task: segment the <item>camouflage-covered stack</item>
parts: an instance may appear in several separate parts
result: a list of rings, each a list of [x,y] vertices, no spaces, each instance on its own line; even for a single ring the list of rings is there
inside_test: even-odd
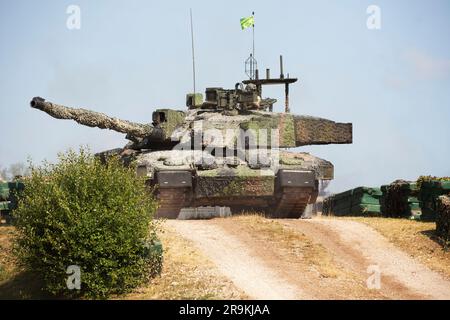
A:
[[[438,235],[447,245],[450,244],[450,195],[446,195],[438,197],[437,202],[436,226],[436,232]]]
[[[346,216],[377,216],[381,213],[379,201],[382,194],[380,189],[378,188],[359,187],[357,188],[353,189],[331,196],[324,200],[323,211],[321,212],[325,215]]]
[[[435,220],[438,208],[438,197],[442,195],[450,194],[450,178],[448,177],[441,178],[433,177],[425,177],[421,176],[417,181],[419,188],[419,197],[422,214],[420,219],[431,220]]]
[[[435,220],[440,202],[439,196],[444,195],[450,196],[450,177],[446,177],[440,178],[428,176],[422,176],[415,182],[401,180],[397,180],[390,184],[381,186],[381,188],[367,188],[361,187],[328,197],[324,200],[322,214],[327,215],[345,216],[350,215],[382,215],[386,217],[404,217],[425,220]]]
[[[3,215],[8,214],[10,210],[15,209],[17,201],[15,195],[16,192],[24,189],[24,183],[17,181],[13,182],[0,182],[0,214]]]
[[[0,212],[9,210],[10,203],[9,198],[9,190],[8,183],[6,182],[1,182],[0,185]]]
[[[421,211],[418,196],[418,188],[417,183],[403,180],[397,180],[390,184],[381,186],[382,196],[380,200],[381,211],[385,217],[420,217]]]

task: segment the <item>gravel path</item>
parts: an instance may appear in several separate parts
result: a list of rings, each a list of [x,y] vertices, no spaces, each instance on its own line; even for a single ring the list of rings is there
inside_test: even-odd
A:
[[[335,253],[338,259],[349,267],[357,271],[367,273],[368,266],[378,266],[381,276],[381,288],[390,291],[404,291],[408,290],[423,298],[434,299],[450,299],[450,282],[446,280],[438,273],[431,270],[396,247],[376,231],[367,225],[353,221],[333,219],[314,219],[305,221],[296,220],[284,221],[283,224],[305,234]]]
[[[348,281],[349,290],[365,284],[365,280],[369,277],[368,267],[378,268],[381,276],[380,286],[374,297],[373,292],[360,298],[403,299],[450,299],[450,283],[437,273],[415,260],[392,244],[375,230],[364,224],[352,221],[322,218],[309,220],[276,220],[286,228],[305,235],[314,242],[324,247],[332,256],[336,264],[355,275],[353,281]],[[248,236],[237,232],[235,223],[240,222],[226,219],[216,219],[212,220],[169,220],[164,223],[185,238],[191,240],[217,267],[220,272],[253,299],[313,299],[333,296],[338,287],[336,278],[336,286],[330,285],[317,291],[314,283],[319,281],[294,270],[288,261],[274,261],[274,257],[265,254],[264,245]],[[289,278],[283,270],[292,270],[296,277]]]
[[[253,299],[280,299],[285,300],[306,298],[300,289],[293,286],[279,278],[276,272],[267,267],[263,261],[259,258],[250,254],[244,244],[238,239],[219,227],[211,224],[207,221],[193,220],[186,221],[180,220],[167,220],[166,224],[184,237],[194,242],[217,266],[219,270],[239,288],[246,292],[249,297]]]

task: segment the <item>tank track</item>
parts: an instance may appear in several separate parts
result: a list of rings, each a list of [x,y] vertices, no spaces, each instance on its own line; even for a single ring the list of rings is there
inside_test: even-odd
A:
[[[156,212],[156,216],[171,219],[176,219],[181,209],[186,206],[190,202],[191,193],[189,188],[160,188],[157,194],[157,198],[159,202],[159,206]]]
[[[291,218],[295,219],[301,217],[305,210],[307,205],[311,203],[314,203],[317,197],[317,192],[311,188],[297,187],[288,187],[281,190],[281,195],[274,207],[273,214],[269,215],[274,218]]]
[[[301,217],[304,212],[307,205],[315,202],[317,197],[317,192],[311,188],[297,187],[287,187],[276,193],[280,195],[271,206],[265,208],[261,207],[267,216],[273,218],[287,218],[296,219]],[[156,216],[170,219],[176,219],[178,216],[182,208],[191,206],[192,192],[189,188],[162,188],[158,190],[157,197],[159,204],[156,214]],[[239,206],[235,207],[231,206],[233,213],[237,213],[242,210],[236,210]],[[224,203],[220,205],[230,206],[230,203]]]

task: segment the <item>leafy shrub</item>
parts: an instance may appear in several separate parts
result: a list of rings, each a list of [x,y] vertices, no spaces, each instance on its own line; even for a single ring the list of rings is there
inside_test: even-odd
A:
[[[142,178],[136,177],[134,167],[125,168],[116,157],[103,164],[86,149],[81,148],[78,154],[72,151],[58,155],[59,160],[57,164],[44,163],[38,167],[31,165],[31,175],[25,183],[25,189],[19,198],[18,208],[14,212],[15,223],[18,230],[15,247],[17,256],[25,269],[39,275],[43,281],[45,290],[55,294],[73,297],[80,295],[93,298],[105,298],[111,294],[118,294],[127,292],[160,272],[162,260],[162,251],[156,236],[157,223],[152,218],[157,206],[155,200],[151,195]],[[79,266],[81,271],[81,290],[68,290],[66,269],[72,265]]]

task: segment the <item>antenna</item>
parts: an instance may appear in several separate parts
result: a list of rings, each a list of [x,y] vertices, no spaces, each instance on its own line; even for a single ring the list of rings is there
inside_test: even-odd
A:
[[[194,41],[193,22],[192,12],[192,8],[190,8],[190,18],[191,36],[192,55],[192,59],[193,77],[193,85],[194,97],[196,93],[196,79],[195,64],[195,60]]]

